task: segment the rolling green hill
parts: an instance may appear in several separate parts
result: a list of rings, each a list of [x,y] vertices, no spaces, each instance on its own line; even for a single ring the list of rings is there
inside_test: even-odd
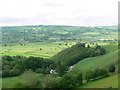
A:
[[[84,70],[92,68],[104,67],[109,64],[114,63],[116,63],[117,65],[118,61],[118,50],[115,49],[117,49],[117,45],[113,44],[112,46],[112,44],[108,45],[110,44],[104,46],[105,48],[108,52],[104,55],[99,56],[95,57],[88,58],[84,59],[81,61],[80,61],[75,65],[74,66],[73,70]]]
[[[93,68],[103,67],[109,64],[113,63],[117,63],[118,61],[117,56],[118,58],[117,53],[118,55],[118,51],[114,51],[114,52],[104,55],[90,58],[85,59],[77,63],[74,67],[75,70],[83,70]]]
[[[65,64],[69,66],[70,66],[77,63],[79,61],[85,58],[97,56],[105,54],[105,49],[98,45],[98,46],[93,47],[89,47],[89,44],[87,47],[85,43],[79,43],[77,44],[76,44],[71,47],[64,50],[63,50],[52,57],[52,60],[59,62],[61,62],[61,64],[64,64],[65,66]]]

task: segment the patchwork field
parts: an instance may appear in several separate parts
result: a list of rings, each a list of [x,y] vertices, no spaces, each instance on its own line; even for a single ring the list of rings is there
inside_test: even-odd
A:
[[[43,42],[41,43],[31,43],[27,44],[24,46],[25,45],[21,46],[20,44],[13,44],[12,46],[8,45],[10,46],[5,46],[2,48],[2,52],[0,52],[4,55],[8,55],[13,56],[17,55],[24,56],[35,56],[40,57],[49,58],[56,54],[58,52],[59,52],[64,49],[72,45],[66,45],[68,46],[64,45],[67,43],[59,42],[53,43],[45,42],[47,43]]]

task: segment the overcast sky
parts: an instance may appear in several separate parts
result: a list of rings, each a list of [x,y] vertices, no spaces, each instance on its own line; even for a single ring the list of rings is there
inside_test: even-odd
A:
[[[64,25],[83,26],[100,26],[113,25],[117,25],[118,21],[118,1],[120,0],[0,0],[0,26],[20,25]]]

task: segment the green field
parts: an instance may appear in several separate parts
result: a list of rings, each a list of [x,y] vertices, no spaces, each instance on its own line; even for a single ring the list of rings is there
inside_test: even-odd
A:
[[[4,55],[8,55],[13,56],[17,55],[24,56],[37,56],[46,58],[50,58],[51,57],[62,50],[70,46],[66,46],[65,43],[61,42],[50,43],[48,42],[42,42],[40,43],[31,43],[27,44],[24,46],[25,45],[21,46],[20,44],[13,44],[12,46],[8,45],[10,46],[5,46],[2,48],[2,52],[0,52]],[[60,44],[62,45],[59,45]]]
[[[2,88],[6,88],[4,87],[10,88],[14,88],[15,84],[16,83],[20,81],[20,76],[16,77],[12,77],[2,78]]]
[[[108,88],[112,87],[113,88],[117,88],[118,86],[118,75],[112,75],[112,76],[101,79],[89,82],[79,87],[80,88]]]

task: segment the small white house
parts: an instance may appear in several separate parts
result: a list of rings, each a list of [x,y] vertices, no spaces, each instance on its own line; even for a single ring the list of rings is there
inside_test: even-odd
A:
[[[70,72],[73,68],[73,66],[70,66],[69,69]]]
[[[50,72],[51,75],[53,73],[56,74],[56,70],[51,69]]]

